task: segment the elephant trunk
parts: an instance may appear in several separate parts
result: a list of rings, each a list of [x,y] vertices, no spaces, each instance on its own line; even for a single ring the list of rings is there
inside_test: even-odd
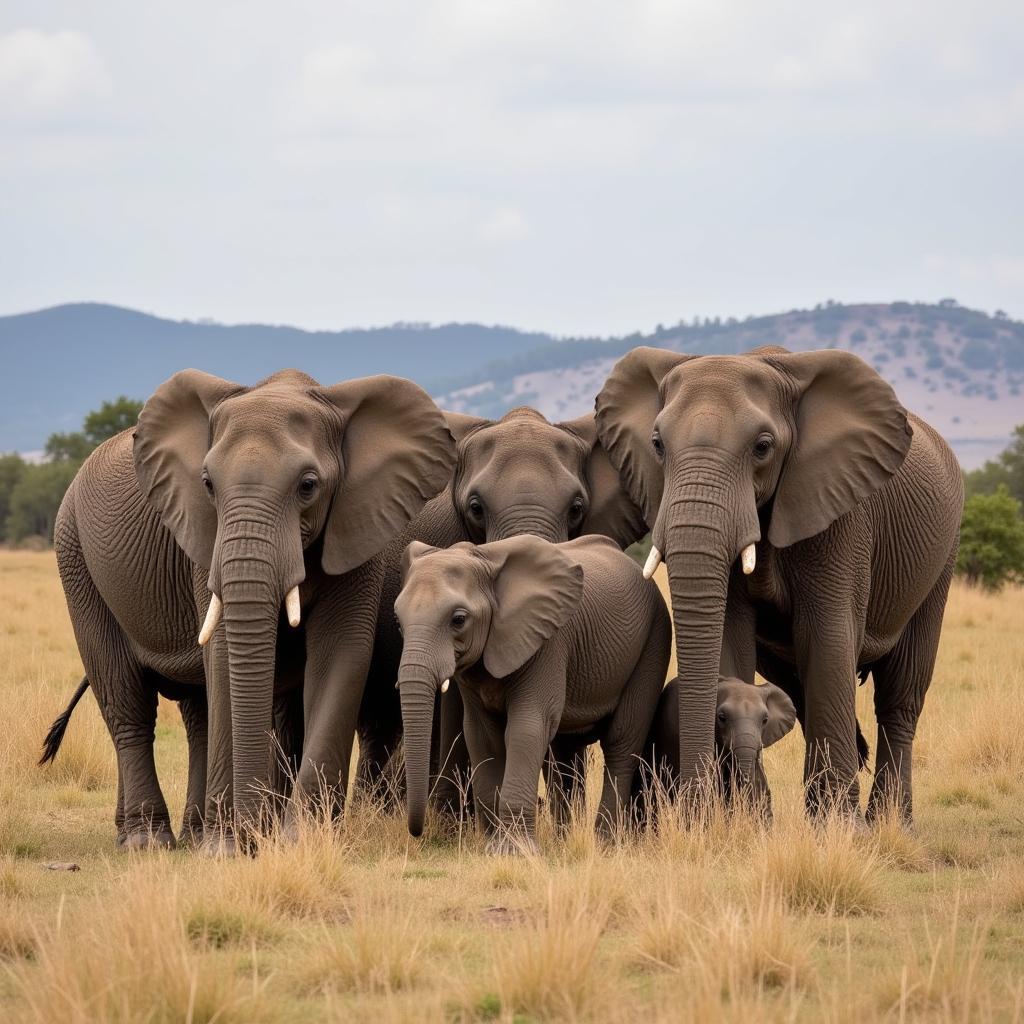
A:
[[[423,830],[430,785],[430,757],[436,696],[440,686],[454,671],[454,656],[439,658],[436,652],[437,639],[419,636],[406,633],[398,678],[401,701],[408,823],[410,834],[419,837]]]
[[[486,541],[487,543],[524,535],[534,535],[553,543],[559,543],[569,540],[564,519],[553,515],[545,505],[538,503],[520,502],[513,507],[505,510],[493,521],[488,522]]]
[[[757,539],[757,520],[752,498],[743,527],[736,512],[736,468],[722,455],[688,452],[683,471],[667,484],[654,540],[664,552],[668,573],[677,650],[679,686],[679,763],[681,792],[705,781],[713,770],[715,743],[715,714],[730,573],[741,547]]]
[[[210,578],[220,589],[227,649],[230,692],[233,777],[233,804],[237,823],[242,830],[255,827],[270,785],[272,720],[276,662],[276,643],[283,598],[302,578],[301,543],[296,531],[295,545],[283,545],[280,518],[255,518],[250,501],[236,512],[230,509],[222,521],[216,552],[216,571]],[[284,550],[298,546],[298,565],[287,558]]]

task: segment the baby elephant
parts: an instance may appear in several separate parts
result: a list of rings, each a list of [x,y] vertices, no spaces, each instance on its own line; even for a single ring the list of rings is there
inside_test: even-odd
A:
[[[769,815],[771,808],[770,792],[762,766],[761,751],[784,737],[795,726],[796,714],[793,703],[783,690],[770,683],[758,686],[736,678],[720,678],[718,686],[715,732],[715,747],[724,795],[728,800],[744,791],[756,800]],[[679,681],[676,677],[665,688],[661,695],[649,743],[648,765],[652,756],[657,758],[658,777],[669,792],[673,791],[678,779],[679,730]]]
[[[598,820],[598,831],[606,834],[620,817],[654,717],[670,654],[670,621],[655,584],[645,581],[638,565],[607,538],[591,535],[557,545],[533,536],[520,536],[477,546],[465,542],[442,550],[415,541],[405,550],[402,589],[394,605],[405,642],[399,671],[410,833],[421,835],[428,792],[430,742],[435,693],[454,678],[464,702],[464,732],[471,761],[476,808],[490,836],[491,852],[512,852],[522,844],[533,849],[539,773],[550,747],[558,752],[549,775],[560,790],[560,768],[589,742],[601,741],[606,770]]]

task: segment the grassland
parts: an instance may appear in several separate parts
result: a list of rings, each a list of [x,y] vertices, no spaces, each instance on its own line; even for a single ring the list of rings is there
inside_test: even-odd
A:
[[[748,819],[713,816],[705,828],[685,831],[673,825],[602,850],[584,821],[558,842],[545,823],[539,858],[488,859],[474,833],[408,838],[402,819],[355,806],[340,832],[311,825],[293,847],[269,842],[259,858],[214,862],[186,853],[127,855],[113,850],[114,756],[92,697],[83,700],[55,766],[36,768],[40,739],[82,674],[50,553],[6,553],[0,563],[0,1020],[37,1022],[208,1021],[759,1020],[1014,1020],[1024,1006],[1024,593],[1017,589],[992,598],[957,585],[951,598],[936,677],[918,733],[915,834],[888,825],[860,835],[839,824],[813,830],[801,814],[799,729],[767,753],[767,770],[776,795],[776,825],[767,832]],[[182,807],[185,751],[182,726],[173,706],[162,705],[157,740],[160,774],[175,814]],[[870,727],[870,683],[859,692],[861,720]],[[42,864],[72,861],[82,868],[74,873],[49,871]]]

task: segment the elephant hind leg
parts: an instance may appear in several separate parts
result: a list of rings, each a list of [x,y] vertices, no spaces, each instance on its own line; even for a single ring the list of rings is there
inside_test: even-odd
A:
[[[188,748],[188,781],[182,827],[178,840],[180,844],[191,846],[198,845],[203,838],[206,797],[206,782],[208,747],[208,718],[207,699],[205,689],[196,687],[200,692],[180,699],[179,706],[186,732]]]
[[[585,800],[586,766],[586,743],[573,736],[556,736],[550,745],[545,764],[545,780],[547,795],[556,829],[563,833],[571,825],[573,813],[581,809]]]
[[[934,669],[946,601],[955,563],[951,559],[926,599],[913,615],[893,649],[873,666],[875,709],[878,727],[874,782],[868,804],[867,820],[874,820],[889,808],[896,808],[907,825],[912,821],[912,746],[918,721]]]

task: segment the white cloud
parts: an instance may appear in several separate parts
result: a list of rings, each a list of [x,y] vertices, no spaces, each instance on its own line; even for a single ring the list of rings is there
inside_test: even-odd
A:
[[[112,92],[112,82],[101,57],[89,36],[77,31],[66,30],[49,33],[33,29],[21,29],[0,36],[0,115],[15,118],[46,117],[78,112],[92,102]]]
[[[529,237],[531,232],[529,223],[519,210],[509,207],[504,207],[494,210],[479,226],[479,237],[486,242],[496,244],[503,244],[519,242]]]

